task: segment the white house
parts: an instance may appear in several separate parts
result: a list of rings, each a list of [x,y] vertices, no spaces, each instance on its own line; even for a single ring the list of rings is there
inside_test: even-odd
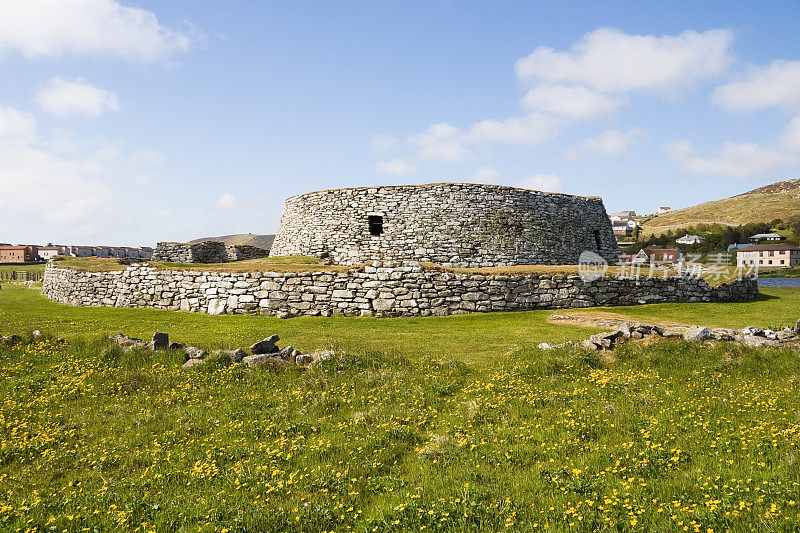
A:
[[[669,206],[662,206],[658,208],[657,214],[664,214],[671,211],[671,207]]]
[[[47,246],[43,247],[38,247],[38,257],[46,261],[51,259],[57,255],[59,255],[59,247],[55,246]]]
[[[749,239],[752,243],[757,243],[763,240],[765,241],[769,241],[773,242],[777,241],[781,241],[785,239],[785,237],[779,234],[773,233],[769,233],[765,234],[758,234],[752,235]]]
[[[696,235],[692,235],[686,234],[686,235],[676,240],[676,243],[688,245],[697,244],[705,242],[705,238]]]
[[[800,266],[800,248],[787,244],[763,244],[759,245],[751,245],[738,251],[737,254],[737,267],[744,267],[788,268]]]

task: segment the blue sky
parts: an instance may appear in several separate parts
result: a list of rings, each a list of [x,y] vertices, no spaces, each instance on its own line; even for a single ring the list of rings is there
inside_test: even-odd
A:
[[[0,9],[0,241],[136,245],[222,234],[275,232],[285,197],[318,189],[379,184],[473,181],[602,196],[609,211],[629,209],[650,213],[662,204],[680,207],[736,194],[800,172],[800,20],[797,2],[650,2],[168,2],[96,0],[3,0]]]

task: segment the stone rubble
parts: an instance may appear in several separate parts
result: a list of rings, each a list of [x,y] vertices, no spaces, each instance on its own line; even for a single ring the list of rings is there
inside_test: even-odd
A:
[[[793,328],[785,328],[777,332],[750,326],[737,330],[725,328],[716,328],[710,329],[703,326],[690,326],[681,331],[666,330],[658,325],[642,323],[631,324],[630,322],[619,321],[611,320],[619,323],[617,329],[599,333],[579,342],[571,341],[559,344],[539,343],[538,348],[548,350],[573,346],[579,346],[592,351],[611,350],[628,340],[638,340],[648,338],[681,338],[687,341],[708,341],[737,342],[751,347],[772,346],[784,346],[800,347],[800,332],[797,325]],[[571,317],[556,315],[558,319],[566,319]],[[578,317],[574,317],[577,321],[581,321]]]

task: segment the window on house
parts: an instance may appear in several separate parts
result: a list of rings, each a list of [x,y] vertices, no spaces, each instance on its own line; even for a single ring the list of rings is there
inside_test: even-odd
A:
[[[369,231],[371,235],[376,236],[383,234],[383,217],[378,215],[368,215],[368,225]]]

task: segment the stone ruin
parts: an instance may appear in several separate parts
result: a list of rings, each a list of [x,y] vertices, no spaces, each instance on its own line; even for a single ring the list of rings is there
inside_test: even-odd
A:
[[[269,250],[249,245],[234,245],[226,246],[223,242],[213,241],[206,241],[198,243],[183,243],[159,242],[154,251],[152,260],[177,263],[220,263],[253,259],[261,258],[269,256]]]

